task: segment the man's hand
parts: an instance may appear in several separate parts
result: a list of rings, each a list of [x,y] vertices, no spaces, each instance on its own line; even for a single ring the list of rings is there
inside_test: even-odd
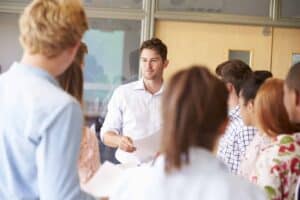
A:
[[[136,149],[133,144],[133,142],[131,138],[127,136],[121,136],[119,140],[119,142],[118,147],[122,150],[128,152],[134,152]]]

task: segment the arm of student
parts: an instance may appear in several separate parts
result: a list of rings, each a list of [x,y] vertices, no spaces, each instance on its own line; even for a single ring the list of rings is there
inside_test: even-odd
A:
[[[40,195],[40,199],[47,200],[59,199],[70,200],[74,200],[81,199],[85,200],[94,198],[81,191],[79,181],[77,166],[80,144],[82,133],[82,113],[78,104],[73,102],[56,111],[53,111],[53,115],[43,129],[40,142],[39,142],[36,154],[37,161],[38,181],[38,186]]]

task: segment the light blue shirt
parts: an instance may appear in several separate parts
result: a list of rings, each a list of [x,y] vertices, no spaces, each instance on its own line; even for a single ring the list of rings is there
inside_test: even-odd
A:
[[[77,163],[82,132],[82,114],[79,103],[61,89],[55,79],[46,72],[39,68],[35,67],[25,66],[21,64],[14,63],[10,70],[0,76],[0,188],[0,200],[13,200],[17,199],[28,200],[40,199],[47,200],[68,200],[93,199],[80,190],[77,168]]]

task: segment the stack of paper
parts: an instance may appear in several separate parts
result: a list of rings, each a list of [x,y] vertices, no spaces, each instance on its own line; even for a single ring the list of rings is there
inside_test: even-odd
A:
[[[136,148],[136,151],[131,153],[126,152],[119,149],[117,150],[115,155],[116,159],[122,163],[129,163],[138,165],[139,164],[145,162],[147,162],[154,158],[158,151],[159,153],[160,143],[160,133],[158,130],[158,132],[142,138],[133,140],[133,143]]]

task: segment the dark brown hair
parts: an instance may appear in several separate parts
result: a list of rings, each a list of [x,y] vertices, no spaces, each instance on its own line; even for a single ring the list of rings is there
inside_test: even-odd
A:
[[[242,86],[247,79],[251,76],[252,72],[251,68],[247,64],[240,60],[231,60],[224,62],[217,66],[216,70],[215,70],[218,76],[220,76],[223,80],[224,81],[233,84],[237,94],[239,94],[241,86]]]
[[[294,89],[295,90],[299,93],[300,93],[300,62],[299,62],[295,64],[294,64],[289,71],[287,76],[285,82],[290,89]]]
[[[264,82],[264,81],[272,76],[271,72],[267,71],[262,71],[254,71],[252,74],[245,82],[241,87],[240,92],[240,96],[243,97],[245,105],[251,100],[254,100],[258,91],[258,90],[260,87]]]
[[[83,74],[81,66],[82,66],[84,58],[84,56],[87,52],[87,46],[82,42],[72,63],[71,64],[64,73],[60,75],[57,79],[61,87],[67,92],[71,95],[75,97],[80,103],[82,103],[83,93]]]
[[[298,131],[298,127],[295,127],[289,120],[289,118],[283,102],[283,81],[279,79],[273,78],[269,78],[265,82],[260,88],[255,99],[254,108],[257,121],[258,128],[261,128],[263,132],[267,134],[268,136],[273,138],[280,134],[291,134]]]
[[[216,141],[219,136],[219,132],[220,126],[227,120],[227,104],[228,92],[224,83],[209,72],[207,68],[199,66],[193,66],[187,69],[177,72],[171,79],[167,85],[162,100],[162,113],[164,125],[163,127],[162,146],[162,151],[165,155],[166,161],[165,169],[168,172],[174,169],[180,169],[183,164],[189,163],[189,149],[193,146],[200,147],[212,151]]]
[[[160,55],[163,61],[165,61],[167,58],[167,47],[160,39],[156,38],[152,38],[152,39],[144,41],[141,46],[140,49],[140,53],[141,53],[143,49],[151,49],[155,51],[156,51],[156,53]]]

